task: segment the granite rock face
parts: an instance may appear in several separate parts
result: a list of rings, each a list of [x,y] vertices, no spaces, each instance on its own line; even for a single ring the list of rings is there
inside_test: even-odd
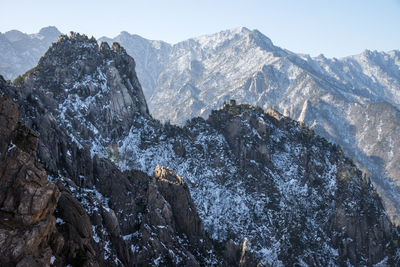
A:
[[[49,266],[53,264],[60,266],[70,263],[77,264],[78,260],[77,252],[91,249],[92,255],[86,258],[85,262],[90,266],[98,266],[95,259],[95,253],[89,244],[92,235],[90,222],[86,213],[79,202],[68,194],[61,192],[57,186],[49,181],[45,170],[36,160],[36,151],[38,143],[38,135],[32,130],[18,122],[18,106],[4,96],[0,97],[0,125],[2,137],[1,141],[0,182],[1,243],[0,247],[1,253],[0,262],[2,266]],[[61,213],[63,227],[59,226],[60,218],[55,217],[56,213]],[[81,231],[77,236],[72,235],[77,231],[86,227],[87,232]],[[76,221],[77,215],[87,219]]]
[[[3,95],[0,100],[0,125],[2,137],[1,147],[0,184],[1,217],[0,226],[2,239],[0,245],[1,254],[0,263],[5,266],[63,266],[70,264],[77,266],[129,266],[163,264],[186,266],[198,266],[211,264],[224,264],[223,256],[217,256],[213,245],[205,233],[204,228],[190,196],[189,190],[180,177],[180,184],[172,184],[164,175],[168,170],[168,178],[177,177],[170,169],[159,167],[155,170],[155,177],[150,177],[141,172],[131,171],[122,173],[109,160],[85,158],[86,162],[92,169],[91,175],[97,175],[96,184],[91,189],[76,185],[74,181],[66,177],[57,180],[56,184],[49,181],[45,170],[35,159],[38,137],[35,132],[18,122],[18,109],[16,104]],[[97,191],[96,186],[104,195]]]
[[[37,163],[34,156],[38,144],[37,136],[32,136],[32,132],[18,122],[18,107],[3,95],[0,99],[0,127],[1,131],[0,170],[1,177],[0,184],[0,223],[1,227],[0,250],[0,265],[37,266],[49,265],[52,254],[49,244],[52,235],[55,230],[55,218],[52,214],[55,210],[60,193],[55,185],[48,181],[45,170]],[[24,139],[24,135],[30,136]],[[27,145],[23,146],[24,141]]]
[[[275,234],[284,229],[284,234],[279,238],[282,246],[279,258],[286,265],[292,265],[297,264],[300,258],[307,264],[312,266],[325,265],[328,260],[317,253],[303,254],[312,247],[317,248],[319,242],[326,242],[336,249],[337,257],[335,264],[343,265],[347,263],[356,264],[362,262],[366,264],[376,263],[391,253],[395,253],[396,247],[387,245],[396,239],[397,233],[385,213],[381,200],[377,195],[368,177],[355,167],[353,162],[343,156],[343,152],[339,147],[330,144],[324,139],[314,135],[313,131],[302,124],[295,122],[272,109],[267,110],[264,116],[260,115],[263,111],[258,108],[252,109],[245,105],[238,105],[234,103],[225,105],[220,111],[213,112],[207,121],[222,133],[235,154],[239,165],[246,170],[247,174],[258,177],[255,165],[261,165],[286,175],[297,176],[292,172],[297,170],[300,180],[298,186],[293,180],[289,182],[289,190],[282,190],[282,185],[277,179],[273,182],[258,180],[257,184],[249,183],[246,188],[268,188],[267,193],[270,197],[271,210],[279,210],[280,215],[287,216],[277,228]],[[277,152],[280,143],[273,144],[276,140],[264,142],[261,139],[276,139],[275,127],[290,133],[281,139],[286,140],[280,145],[287,146],[282,149],[296,156],[294,163],[290,168],[281,166],[292,160]],[[291,192],[296,186],[298,190],[305,189],[308,193],[304,203],[301,194],[294,194],[295,199],[290,199]],[[275,205],[272,195],[286,194],[277,198],[285,201],[289,200],[289,205]],[[323,230],[328,236],[321,235],[315,239],[309,237],[310,225],[313,232]],[[331,178],[324,177],[325,168],[331,168]],[[311,222],[307,218],[311,210],[315,221]],[[290,147],[293,140],[298,146],[293,151]],[[297,206],[297,211],[287,207],[291,205]],[[321,247],[316,250],[324,251]],[[324,161],[320,160],[328,155]],[[253,129],[253,134],[248,134]],[[317,230],[319,223],[321,228]],[[319,147],[319,151],[314,148]]]

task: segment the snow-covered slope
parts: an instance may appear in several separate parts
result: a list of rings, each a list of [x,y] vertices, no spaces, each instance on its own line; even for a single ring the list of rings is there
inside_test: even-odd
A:
[[[113,39],[119,41],[135,59],[137,63],[137,70],[151,113],[155,118],[177,124],[183,124],[186,120],[200,115],[206,118],[212,110],[217,108],[230,99],[235,99],[240,103],[249,103],[266,109],[273,107],[286,115],[304,122],[314,128],[317,133],[344,147],[346,153],[368,169],[394,221],[399,223],[400,205],[400,173],[396,168],[400,167],[399,138],[394,134],[398,128],[400,101],[400,51],[396,50],[387,52],[365,51],[361,54],[340,59],[329,59],[321,55],[315,58],[305,55],[299,55],[272,45],[272,41],[257,30],[252,31],[246,28],[240,28],[191,39],[172,45],[157,41],[150,41],[125,32]]]

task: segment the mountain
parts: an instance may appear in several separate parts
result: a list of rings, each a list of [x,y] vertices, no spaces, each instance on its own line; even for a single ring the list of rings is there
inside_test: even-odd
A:
[[[2,214],[0,225],[2,236],[6,237],[0,244],[1,255],[0,260],[1,265],[39,266],[65,266],[69,264],[76,266],[148,266],[169,264],[191,266],[216,264],[226,266],[226,257],[236,265],[236,258],[228,256],[241,248],[233,244],[227,244],[228,251],[221,257],[222,249],[217,252],[207,235],[192,200],[186,183],[167,168],[158,166],[151,175],[135,170],[122,172],[109,160],[96,153],[95,145],[104,154],[113,155],[112,147],[108,148],[104,142],[111,143],[126,132],[136,116],[149,119],[147,107],[134,70],[134,62],[118,44],[97,46],[97,41],[78,34],[71,34],[70,37],[62,36],[41,59],[37,66],[20,80],[20,87],[15,87],[0,78],[0,92],[6,95],[1,98],[0,109],[1,132],[6,134],[1,140],[1,194],[0,205]],[[19,104],[19,117],[17,107],[8,97]],[[17,126],[18,117],[24,122]],[[37,154],[39,163],[33,158]],[[249,258],[243,254],[242,260]]]
[[[398,150],[399,140],[394,133],[398,131],[400,94],[399,51],[379,52],[367,50],[361,54],[340,59],[329,59],[321,55],[315,58],[294,53],[274,46],[271,40],[258,31],[242,27],[192,39],[173,45],[160,41],[154,41],[124,32],[113,39],[104,37],[99,39],[111,43],[116,41],[122,44],[137,61],[137,71],[152,115],[158,119],[182,125],[186,120],[200,115],[206,118],[212,110],[218,108],[225,102],[232,98],[241,103],[248,103],[268,109],[272,107],[286,115],[304,122],[330,141],[342,146],[348,156],[360,163],[359,167],[370,174],[373,182],[382,197],[392,221],[398,225],[400,221],[400,196],[399,155]],[[15,30],[0,35],[0,48],[1,54],[0,72],[8,79],[13,79],[35,66],[38,60],[60,33],[55,27],[46,27],[37,34],[27,35]]]
[[[41,29],[37,34],[26,34],[16,30],[12,30],[4,33],[0,33],[0,72],[6,79],[13,80],[35,66],[40,58],[48,49],[51,43],[57,41],[58,36],[61,34],[55,26],[50,26]]]
[[[43,240],[41,249],[48,251],[43,261],[54,261],[57,266],[80,263],[104,266],[199,266],[203,265],[232,266],[238,265],[255,266],[257,262],[274,266],[293,265],[351,265],[398,264],[398,232],[388,219],[380,199],[368,177],[360,171],[338,146],[317,135],[305,125],[282,115],[274,109],[263,109],[233,101],[211,112],[207,120],[200,117],[192,119],[183,127],[161,123],[150,115],[143,92],[135,71],[135,62],[119,44],[99,43],[93,38],[73,33],[68,36],[62,36],[54,43],[40,60],[37,66],[12,85],[0,78],[0,92],[9,98],[1,108],[0,122],[16,121],[17,116],[3,118],[9,106],[18,105],[20,121],[31,135],[10,134],[8,138],[2,138],[1,149],[2,163],[31,147],[32,138],[38,141],[37,151],[27,150],[32,157],[37,153],[39,167],[45,170],[51,183],[41,182],[56,192],[51,208],[41,212],[44,205],[37,208],[44,217],[56,222],[54,236]],[[22,251],[16,256],[10,252],[11,245],[22,241],[7,240],[0,247],[8,258],[3,261],[16,263],[23,258],[35,259],[44,254],[40,250]],[[16,175],[8,169],[13,165],[2,164],[1,173],[11,173],[0,189],[8,194],[12,183],[39,186],[30,182],[29,175]],[[16,203],[31,203],[30,198],[14,198],[0,203],[2,211],[8,212],[10,219],[18,221],[20,210]],[[1,232],[16,231],[15,226],[0,222]],[[22,225],[18,233],[29,232],[30,225]],[[17,129],[5,123],[6,132],[14,133]],[[42,181],[46,174],[40,169]]]
[[[316,133],[343,147],[347,155],[366,168],[363,170],[369,172],[375,185],[383,199],[392,221],[399,225],[400,205],[400,154],[398,149],[400,141],[395,133],[399,130],[400,86],[400,51],[396,50],[388,52],[366,51],[359,55],[346,57],[341,59],[329,59],[321,55],[314,58],[284,50],[274,45],[271,40],[258,31],[245,28],[239,28],[187,40],[173,45],[158,41],[152,41],[124,32],[113,39],[100,39],[106,41],[117,40],[137,62],[137,70],[151,113],[155,118],[175,124],[183,124],[187,120],[197,116],[207,117],[213,109],[217,109],[230,99],[259,106],[265,110],[274,108],[285,115],[303,122],[314,129]]]

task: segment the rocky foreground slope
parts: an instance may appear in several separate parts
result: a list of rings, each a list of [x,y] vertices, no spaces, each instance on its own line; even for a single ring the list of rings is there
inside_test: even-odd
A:
[[[54,247],[51,236],[40,242],[47,255],[44,261],[60,265],[77,261],[95,266],[174,265],[182,266],[211,265],[229,266],[243,264],[253,266],[258,262],[275,266],[310,265],[370,265],[378,263],[393,265],[398,263],[398,234],[386,215],[380,199],[370,182],[343,153],[339,147],[314,134],[311,129],[272,110],[265,112],[259,108],[232,102],[211,113],[208,119],[195,118],[182,127],[161,123],[150,116],[135,70],[135,62],[120,45],[97,44],[96,40],[73,33],[69,36],[62,36],[47,52],[36,67],[15,85],[0,80],[0,92],[14,101],[20,108],[20,121],[33,130],[31,139],[38,140],[37,155],[41,165],[35,163],[41,174],[40,184],[54,195],[39,221],[50,221],[49,228],[61,241]],[[10,136],[2,146],[1,157],[5,160],[23,148]],[[17,263],[26,255],[35,259],[40,253],[27,251],[16,257],[5,258],[3,262]],[[3,165],[1,181],[13,181],[17,178],[5,176],[11,164]],[[18,217],[18,208],[5,209],[13,219]],[[0,246],[5,251],[11,247],[6,239]],[[2,222],[0,226],[5,231],[16,230]],[[22,224],[19,233],[23,233],[31,226]],[[44,168],[53,184],[45,181],[44,175]],[[6,192],[11,190],[7,182],[1,188]],[[38,186],[29,182],[27,186]]]

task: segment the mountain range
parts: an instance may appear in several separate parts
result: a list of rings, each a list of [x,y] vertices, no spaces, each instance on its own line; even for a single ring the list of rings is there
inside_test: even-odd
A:
[[[112,39],[104,38],[99,39],[107,42],[116,41],[125,47],[127,51],[137,62],[137,70],[151,113],[155,118],[175,124],[184,124],[186,120],[198,116],[207,117],[213,109],[218,108],[231,99],[241,102],[259,106],[265,110],[272,108],[313,128],[316,133],[343,147],[347,155],[352,158],[371,175],[374,183],[383,199],[393,222],[399,223],[400,205],[400,166],[399,139],[396,134],[400,129],[400,51],[396,50],[387,52],[365,51],[361,54],[340,59],[329,59],[321,55],[314,58],[307,55],[297,54],[274,45],[271,40],[257,30],[252,31],[244,27],[191,39],[172,45],[159,41],[152,41],[124,32]]]
[[[282,266],[383,265],[399,264],[399,233],[388,217],[380,199],[368,176],[357,168],[338,145],[332,144],[304,124],[284,116],[274,109],[264,109],[232,100],[211,112],[207,119],[197,117],[189,120],[183,127],[161,122],[152,117],[135,69],[135,61],[119,43],[108,44],[76,33],[59,37],[42,57],[36,67],[11,83],[0,77],[0,174],[0,264],[5,265],[34,266],[179,266],[250,266],[263,265]]]
[[[32,35],[11,31],[0,35],[0,53],[6,79],[16,78],[13,84],[1,79],[1,93],[15,102],[20,110],[6,99],[1,100],[3,121],[1,150],[2,196],[0,202],[2,217],[0,224],[3,234],[14,237],[0,247],[4,261],[30,265],[32,257],[37,262],[55,261],[57,266],[83,261],[95,265],[216,265],[257,264],[281,265],[394,264],[397,260],[398,233],[386,216],[397,225],[399,221],[399,159],[397,134],[399,126],[399,51],[381,52],[371,51],[341,59],[313,58],[276,47],[261,32],[240,28],[192,39],[173,45],[160,41],[152,41],[124,32],[114,39],[104,38],[98,40],[74,33],[62,35],[52,26]],[[48,190],[38,203],[45,203],[30,208],[26,201],[31,197],[18,188],[27,188],[28,192]],[[6,249],[22,243],[24,238],[41,247],[41,252],[27,245],[16,256]],[[24,176],[14,174],[13,165],[31,170]],[[17,235],[12,223],[22,224]],[[36,153],[43,168],[34,163]],[[384,199],[385,211],[375,191]],[[31,179],[41,186],[33,189]],[[38,238],[33,232],[42,232],[42,239]],[[11,124],[19,119],[23,124]]]
[[[154,118],[182,126],[189,119],[198,116],[207,117],[213,109],[220,108],[224,102],[234,99],[239,103],[247,103],[259,106],[265,110],[272,107],[285,115],[300,121],[311,127],[320,135],[332,142],[341,145],[348,156],[354,159],[364,171],[369,173],[376,188],[383,199],[388,213],[394,223],[400,224],[400,167],[399,139],[396,134],[399,130],[400,78],[400,51],[379,52],[367,50],[360,54],[339,59],[329,59],[322,55],[313,58],[307,55],[297,54],[274,45],[269,38],[256,30],[252,31],[244,27],[191,39],[172,45],[165,42],[148,40],[139,36],[123,32],[113,39],[105,37],[98,39],[110,43],[118,41],[135,60],[137,64],[137,71],[150,111]],[[0,54],[2,58],[0,71],[6,79],[14,79],[34,66],[50,44],[55,41],[60,33],[55,27],[46,27],[37,34],[28,35],[14,30],[0,35]]]

